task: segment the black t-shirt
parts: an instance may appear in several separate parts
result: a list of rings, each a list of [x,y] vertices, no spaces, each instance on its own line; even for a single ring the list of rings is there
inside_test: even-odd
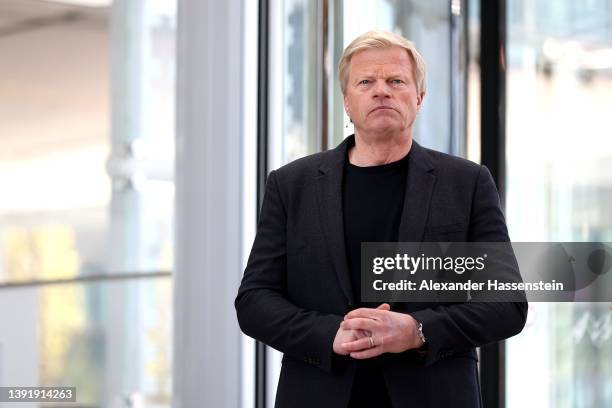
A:
[[[347,156],[344,171],[343,194],[343,221],[348,263],[353,291],[355,300],[360,307],[377,307],[377,304],[361,302],[360,274],[361,242],[394,242],[398,240],[398,233],[404,201],[409,155],[398,161],[383,165],[367,167],[360,167],[350,164]],[[349,408],[372,407],[382,408],[391,407],[380,364],[381,358],[358,360],[355,380],[353,386]]]
[[[344,234],[353,293],[359,306],[370,307],[376,307],[376,305],[361,302],[360,278],[361,242],[395,242],[398,238],[399,227],[404,200],[409,154],[400,160],[383,165],[367,167],[359,167],[349,163],[347,158],[344,171],[343,196],[343,212]]]

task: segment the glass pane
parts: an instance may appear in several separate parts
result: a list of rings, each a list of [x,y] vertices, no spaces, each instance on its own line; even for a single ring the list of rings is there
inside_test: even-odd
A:
[[[132,272],[170,269],[172,262],[172,235],[174,108],[174,64],[175,0],[115,2],[112,6],[88,7],[52,2],[3,0],[0,6],[0,53],[3,57],[0,66],[0,181],[3,197],[0,201],[0,282],[65,278],[111,272]]]
[[[413,41],[427,64],[426,83],[427,90],[425,95],[423,107],[415,124],[414,133],[415,139],[425,146],[446,152],[464,155],[464,122],[465,114],[455,112],[456,101],[462,100],[460,106],[465,106],[462,99],[464,79],[462,71],[465,64],[457,64],[463,53],[462,35],[456,35],[462,23],[460,3],[456,1],[452,10],[450,0],[419,1],[413,0],[402,1],[386,0],[353,0],[342,2],[343,6],[335,11],[342,13],[341,23],[336,26],[333,38],[343,45],[334,47],[335,53],[333,70],[337,70],[337,66],[343,50],[357,36],[373,29],[381,29],[396,32]],[[332,116],[342,117],[342,123],[335,122],[332,133],[334,138],[333,146],[355,131],[343,109],[339,86],[336,82]],[[452,23],[456,18],[458,23]]]
[[[166,277],[144,279],[0,289],[0,386],[76,386],[78,407],[170,407],[172,340],[172,280]],[[31,408],[49,404],[31,404]]]
[[[270,49],[270,154],[271,168],[275,168],[304,156],[321,150],[321,102],[322,78],[321,59],[322,33],[317,30],[320,17],[319,2],[304,0],[277,0],[271,2]]]
[[[369,30],[379,28],[397,32],[414,41],[428,63],[428,88],[424,106],[416,123],[415,138],[425,145],[442,151],[465,155],[465,115],[455,109],[462,106],[464,75],[461,71],[466,64],[461,64],[461,25],[453,24],[453,17],[462,20],[460,2],[451,10],[451,0],[420,1],[368,0],[341,1],[273,0],[270,4],[270,28],[269,117],[270,135],[269,145],[270,169],[276,168],[295,159],[320,150],[324,147],[333,148],[354,131],[344,111],[337,75],[338,63],[344,47],[358,35]],[[268,356],[268,396],[275,396],[280,364],[280,354],[270,349]],[[273,404],[273,398],[268,398],[269,406]]]
[[[612,141],[609,136],[608,120],[612,99],[612,3],[605,1],[574,2],[567,0],[553,2],[509,0],[507,12],[508,36],[507,61],[507,219],[511,238],[516,241],[612,241],[612,214],[609,210],[612,200]],[[507,354],[507,403],[509,408],[525,406],[552,407],[612,407],[612,323],[609,304],[552,304],[537,303],[530,306],[528,324],[522,334],[508,341]]]

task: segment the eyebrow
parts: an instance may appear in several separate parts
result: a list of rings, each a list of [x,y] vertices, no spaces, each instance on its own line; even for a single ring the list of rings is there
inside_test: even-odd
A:
[[[411,76],[404,73],[396,72],[392,72],[390,73],[385,75],[386,80],[387,79],[392,78],[396,78],[409,79],[410,77]],[[359,81],[365,79],[375,78],[377,76],[373,73],[369,72],[370,73],[364,73],[355,75],[355,81]]]

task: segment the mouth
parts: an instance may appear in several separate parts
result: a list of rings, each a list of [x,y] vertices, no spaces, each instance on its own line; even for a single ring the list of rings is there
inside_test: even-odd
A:
[[[378,111],[389,110],[395,110],[392,107],[388,106],[378,106],[370,111],[370,113],[373,113]]]

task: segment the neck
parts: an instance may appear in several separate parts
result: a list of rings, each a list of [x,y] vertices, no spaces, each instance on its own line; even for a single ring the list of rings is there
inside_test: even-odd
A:
[[[349,150],[348,157],[351,164],[362,167],[382,165],[402,159],[410,150],[412,146],[412,132],[407,132],[400,134],[365,135],[356,130],[355,135],[355,146]]]

